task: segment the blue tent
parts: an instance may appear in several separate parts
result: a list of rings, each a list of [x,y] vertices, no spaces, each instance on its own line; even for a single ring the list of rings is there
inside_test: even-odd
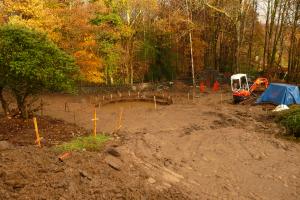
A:
[[[291,85],[287,84],[271,83],[267,89],[261,96],[257,101],[256,103],[272,103],[276,105],[285,104],[283,105],[300,104],[300,94],[298,86]]]

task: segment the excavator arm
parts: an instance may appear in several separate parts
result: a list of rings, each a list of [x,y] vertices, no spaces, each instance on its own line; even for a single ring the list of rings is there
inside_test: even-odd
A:
[[[250,87],[250,91],[251,93],[255,91],[256,90],[258,89],[256,88],[263,87],[264,87],[265,90],[269,85],[269,82],[267,78],[257,78],[254,82],[252,86]]]

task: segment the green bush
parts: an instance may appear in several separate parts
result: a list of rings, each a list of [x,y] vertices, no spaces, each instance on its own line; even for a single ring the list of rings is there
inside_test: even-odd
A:
[[[6,25],[0,27],[0,88],[9,88],[12,92],[16,100],[17,105],[22,117],[25,117],[26,110],[27,98],[40,93],[44,90],[53,91],[61,91],[74,92],[74,78],[77,77],[79,70],[72,57],[60,49],[43,34],[27,28],[18,26]]]
[[[276,121],[283,125],[287,130],[288,132],[296,137],[300,137],[300,106],[298,105],[294,105],[296,106],[291,106],[289,110],[283,111],[277,114]]]

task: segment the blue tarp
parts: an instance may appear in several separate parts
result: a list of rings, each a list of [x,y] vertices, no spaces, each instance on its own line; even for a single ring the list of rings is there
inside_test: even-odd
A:
[[[257,101],[256,103],[272,103],[278,105],[285,104],[283,105],[300,104],[300,94],[298,86],[291,85],[287,84],[271,83],[267,89],[261,96]]]

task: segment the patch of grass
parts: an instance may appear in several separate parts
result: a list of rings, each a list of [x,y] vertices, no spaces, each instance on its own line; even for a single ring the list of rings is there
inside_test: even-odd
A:
[[[293,105],[295,106],[291,106],[289,110],[283,111],[278,113],[276,117],[276,121],[282,125],[286,128],[289,134],[293,135],[298,138],[300,137],[300,105]]]
[[[63,144],[56,146],[55,149],[56,150],[60,152],[80,151],[86,150],[89,151],[99,151],[103,145],[103,144],[109,140],[109,137],[104,135],[97,135],[96,137],[92,136],[79,137],[72,140]]]

